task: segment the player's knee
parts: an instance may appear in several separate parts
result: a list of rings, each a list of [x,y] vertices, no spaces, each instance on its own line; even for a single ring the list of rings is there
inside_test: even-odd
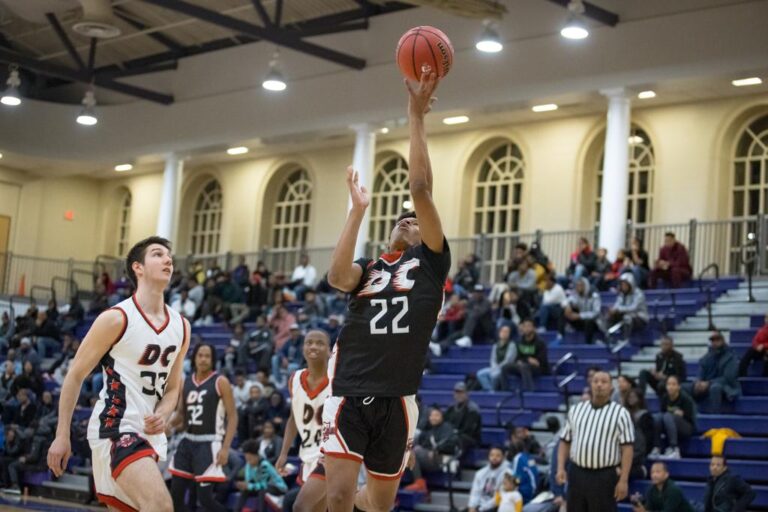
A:
[[[346,510],[354,503],[355,493],[355,487],[349,488],[345,487],[329,487],[327,490],[327,501],[329,509],[333,511],[336,510]]]

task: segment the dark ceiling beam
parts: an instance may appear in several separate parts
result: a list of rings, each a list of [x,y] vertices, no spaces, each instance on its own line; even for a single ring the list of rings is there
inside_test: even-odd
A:
[[[113,79],[118,78],[136,76],[160,72],[176,70],[178,67],[178,62],[174,60],[169,62],[149,67],[122,69],[116,67],[111,70],[105,69],[98,72],[99,75],[104,77]]]
[[[274,24],[279,27],[282,23],[283,5],[283,0],[276,0],[275,9],[274,20]]]
[[[153,28],[133,18],[131,13],[124,9],[119,10],[115,7],[114,12],[116,16],[136,29],[140,31],[144,31]],[[150,32],[145,34],[170,50],[180,50],[185,47],[170,37],[158,32]]]
[[[365,30],[369,28],[369,20],[363,20],[361,21],[353,22],[338,26],[330,26],[324,27],[320,26],[304,29],[296,32],[302,37],[309,37],[346,32],[352,31]]]
[[[290,32],[273,28],[261,27],[252,24],[182,0],[143,0],[144,2],[171,10],[226,28],[235,32],[252,36],[285,47],[355,69],[362,69],[366,66],[365,60],[309,42],[301,40],[299,36]]]
[[[417,8],[415,5],[407,4],[400,2],[389,2],[383,5],[375,4],[366,3],[358,9],[353,9],[319,17],[300,22],[292,23],[286,27],[296,28],[298,30],[313,28],[320,26],[328,26],[339,25],[347,22],[359,20],[409,9]]]
[[[33,72],[51,77],[88,84],[93,83],[99,87],[131,96],[166,105],[173,103],[173,96],[156,92],[140,87],[118,82],[106,77],[97,74],[92,76],[85,70],[74,70],[48,62],[42,62],[19,53],[0,48],[0,62],[14,63],[21,67]]]
[[[54,13],[48,12],[45,16],[69,54],[81,70],[86,70],[86,64],[80,56]]]
[[[600,23],[613,27],[617,25],[619,21],[619,16],[616,14],[584,0],[583,4],[585,8],[584,16]],[[570,0],[547,0],[565,8],[567,8]]]
[[[0,33],[0,46],[4,47],[5,48],[13,50],[14,48],[10,41],[7,39],[6,35],[1,32]]]
[[[88,74],[93,75],[95,67],[95,62],[96,50],[98,42],[98,39],[92,37],[90,40],[89,52],[88,65]]]
[[[275,25],[273,21],[270,17],[262,3],[261,0],[252,0],[254,7],[263,23],[265,27],[271,27]]]

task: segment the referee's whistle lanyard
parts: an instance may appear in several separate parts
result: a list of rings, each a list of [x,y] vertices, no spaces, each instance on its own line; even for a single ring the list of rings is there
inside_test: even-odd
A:
[[[368,396],[370,397],[365,397],[363,400],[363,404],[366,405],[366,406],[372,404],[375,399],[375,397],[374,397]]]

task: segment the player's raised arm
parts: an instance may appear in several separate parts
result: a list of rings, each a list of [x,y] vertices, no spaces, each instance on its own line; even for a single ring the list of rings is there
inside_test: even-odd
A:
[[[433,95],[437,86],[437,76],[433,73],[422,73],[420,82],[416,84],[406,80],[406,85],[409,92],[409,106],[408,110],[410,135],[409,170],[409,181],[410,191],[419,224],[422,241],[434,252],[439,253],[443,251],[444,236],[440,218],[432,198],[432,188],[433,180],[430,160],[428,152],[424,119],[435,99]]]
[[[359,229],[364,217],[365,212],[370,202],[370,197],[366,188],[360,185],[358,173],[350,166],[347,170],[346,180],[350,195],[352,205],[341,235],[332,255],[331,266],[328,272],[328,281],[331,286],[345,292],[350,292],[358,285],[362,272],[362,268],[354,262],[354,253]]]
[[[59,403],[59,411],[56,438],[49,449],[47,459],[48,466],[58,478],[65,470],[71,453],[70,440],[70,432],[72,415],[84,380],[98,364],[102,358],[119,339],[125,327],[126,321],[125,314],[119,309],[109,309],[101,314],[95,321],[83,340],[72,361],[62,385]]]

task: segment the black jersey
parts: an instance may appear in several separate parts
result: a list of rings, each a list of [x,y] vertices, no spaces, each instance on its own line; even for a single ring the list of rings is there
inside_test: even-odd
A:
[[[186,416],[186,432],[196,436],[211,435],[218,439],[223,437],[225,429],[224,421],[225,417],[224,405],[220,396],[219,379],[225,378],[213,371],[208,377],[201,382],[196,381],[194,373],[185,380],[183,394]]]
[[[442,253],[435,253],[422,243],[403,252],[382,255],[378,260],[362,259],[355,261],[364,268],[361,280],[351,295],[345,321],[338,338],[330,366],[332,374],[332,395],[337,396],[366,396],[395,397],[411,395],[417,392],[424,368],[427,349],[443,300],[443,288],[450,266],[450,254],[448,244],[445,240]]]

